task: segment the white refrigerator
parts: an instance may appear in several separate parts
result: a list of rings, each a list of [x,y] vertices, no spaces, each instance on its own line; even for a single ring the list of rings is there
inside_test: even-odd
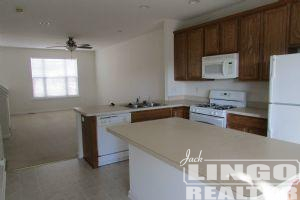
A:
[[[270,88],[269,107],[268,130],[268,136],[271,138],[300,144],[300,54],[288,54],[290,55],[271,56],[270,77]]]

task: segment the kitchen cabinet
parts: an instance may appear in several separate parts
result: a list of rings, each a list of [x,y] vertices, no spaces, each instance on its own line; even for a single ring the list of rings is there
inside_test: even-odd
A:
[[[223,54],[227,54],[234,53],[238,51],[238,19],[236,18],[232,18],[234,19],[227,20],[220,23],[220,33],[221,31],[220,37],[221,35],[220,44],[220,53]]]
[[[82,115],[81,117],[82,133],[83,154],[83,158],[94,168],[98,168],[98,157],[97,138],[97,120],[95,116],[91,117],[87,117]]]
[[[164,109],[157,109],[141,111],[131,113],[131,121],[132,123],[146,121],[160,119],[168,118],[172,117],[172,108],[166,108]]]
[[[184,107],[176,107],[172,108],[172,117],[178,117],[180,118],[189,119],[189,107],[182,106]]]
[[[204,45],[204,52],[205,56],[215,55],[219,54],[220,42],[219,23],[214,24],[208,25],[204,27],[204,36],[205,40]]]
[[[288,17],[288,7],[286,6],[282,6],[277,8],[276,8],[265,11],[264,14],[263,27],[264,25],[263,38],[263,50],[262,73],[262,80],[267,80],[269,79],[270,67],[270,56],[275,55],[279,55],[287,53],[287,49]]]
[[[174,34],[174,76],[175,80],[186,80],[187,78],[187,55],[188,57],[187,50],[187,33],[185,32],[181,32],[183,33],[178,33]]]
[[[289,44],[293,46],[300,46],[300,1],[296,1],[298,2],[294,2],[291,7],[290,22],[290,35]]]
[[[244,81],[268,81],[270,70],[270,56],[280,54],[293,53],[297,52],[300,45],[300,1],[289,0],[287,1],[281,1],[223,18],[177,31],[175,31],[175,80],[203,80],[201,77],[201,57],[222,54],[239,53],[239,80]]]
[[[239,54],[240,58],[239,63],[240,63],[239,72],[239,80],[260,80],[260,52],[261,30],[262,25],[261,20],[261,13],[255,13],[253,14],[241,17],[240,21],[239,44]]]
[[[229,128],[245,132],[263,136],[267,137],[267,119],[251,117],[233,114],[228,114],[227,117],[227,128]]]
[[[204,48],[203,50],[204,42],[204,33],[203,28],[199,28],[199,29],[192,30],[188,32],[188,58],[187,73],[188,71],[187,78],[189,80],[201,80],[202,78],[202,58],[204,54]]]

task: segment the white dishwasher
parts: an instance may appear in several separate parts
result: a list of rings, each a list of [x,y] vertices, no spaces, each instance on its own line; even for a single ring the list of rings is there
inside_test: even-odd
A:
[[[128,155],[128,143],[116,137],[107,131],[107,127],[115,125],[119,125],[129,123],[131,123],[131,113],[124,113],[122,114],[110,115],[97,117],[97,121],[98,153],[98,160],[99,166],[102,166],[121,161],[128,160],[129,156]]]

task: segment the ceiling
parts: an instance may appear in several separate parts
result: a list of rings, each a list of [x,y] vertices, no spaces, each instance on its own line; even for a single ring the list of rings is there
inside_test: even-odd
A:
[[[262,0],[202,0],[197,4],[188,4],[189,0],[0,0],[0,46],[7,46],[37,48],[44,48],[48,46],[64,44],[66,40],[67,36],[74,36],[78,43],[89,43],[94,46],[99,48],[111,45],[139,35],[155,28],[164,19],[168,19],[185,20],[206,14],[236,4],[240,4],[253,1],[252,6],[256,3],[261,5]],[[16,7],[25,9],[23,13],[16,13]],[[143,5],[147,5],[150,8],[139,8]],[[50,25],[46,25],[49,21]]]

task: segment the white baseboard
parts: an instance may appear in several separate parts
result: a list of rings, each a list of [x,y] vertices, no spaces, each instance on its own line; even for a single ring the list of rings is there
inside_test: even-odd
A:
[[[125,152],[121,152],[109,155],[102,156],[98,157],[98,166],[102,166],[118,162],[124,161],[129,159],[128,151],[123,151]]]
[[[15,116],[22,115],[30,114],[35,113],[33,114],[38,113],[53,112],[64,111],[73,110],[73,108],[64,108],[60,109],[52,109],[46,110],[48,109],[42,110],[36,110],[24,112],[17,112],[11,113],[11,116]]]
[[[129,190],[128,194],[128,198],[131,200],[138,200],[135,195],[130,191],[132,190]]]

